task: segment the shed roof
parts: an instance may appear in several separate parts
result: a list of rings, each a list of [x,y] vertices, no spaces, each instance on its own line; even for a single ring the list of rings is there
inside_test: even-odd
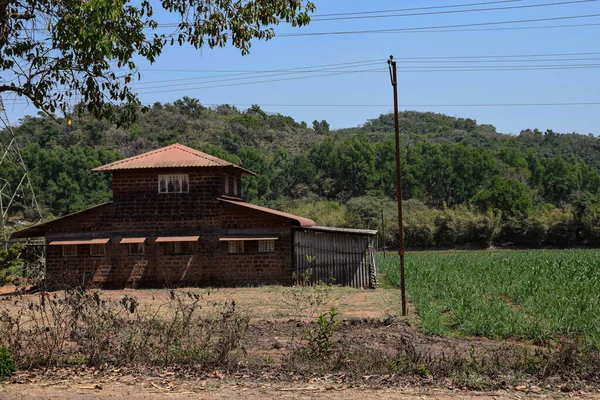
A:
[[[310,227],[316,225],[314,221],[307,218],[302,217],[279,211],[271,209],[240,201],[236,201],[227,199],[219,198],[220,201],[237,206],[277,216],[289,219],[296,222],[299,226],[304,227]]]
[[[328,233],[347,234],[362,235],[366,235],[373,236],[377,234],[377,230],[358,229],[342,228],[333,227],[315,226],[310,227],[306,227],[305,231],[306,230],[321,232]]]
[[[177,143],[144,153],[95,168],[91,171],[109,171],[135,169],[166,168],[210,167],[230,167],[238,169],[247,174],[252,175],[256,175],[254,172],[208,154]]]
[[[92,211],[101,209],[111,204],[112,203],[108,202],[69,214],[63,216],[52,220],[37,224],[27,228],[17,231],[13,232],[10,237],[13,239],[19,238],[40,237],[44,236],[48,226],[54,223],[74,216]]]

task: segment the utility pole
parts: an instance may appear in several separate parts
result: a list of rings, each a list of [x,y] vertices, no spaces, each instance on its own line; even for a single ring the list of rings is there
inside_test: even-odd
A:
[[[382,208],[381,213],[382,232],[382,245],[383,249],[384,259],[386,259],[386,253],[385,234],[385,227],[384,212]]]
[[[390,56],[388,63],[390,73],[391,83],[393,87],[394,103],[395,142],[396,148],[396,164],[397,186],[398,217],[399,231],[399,247],[400,269],[400,282],[401,290],[402,312],[403,317],[407,315],[406,306],[405,270],[404,258],[405,253],[403,227],[402,212],[402,184],[401,175],[400,152],[400,139],[399,132],[398,109],[397,78],[397,66],[395,61],[393,61],[393,56]]]

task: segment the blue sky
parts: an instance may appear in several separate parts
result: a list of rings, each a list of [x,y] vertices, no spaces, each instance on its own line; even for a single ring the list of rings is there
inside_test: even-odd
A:
[[[171,102],[184,96],[196,97],[204,104],[261,104],[266,111],[288,115],[299,121],[326,120],[335,128],[356,126],[392,109],[392,93],[385,61],[391,53],[399,60],[399,67],[415,67],[478,65],[562,65],[600,64],[600,25],[575,28],[454,32],[423,32],[291,37],[279,37],[267,42],[254,42],[249,56],[242,56],[235,48],[193,50],[189,47],[169,47],[153,66],[141,64],[143,85],[139,85],[142,103]],[[479,123],[493,124],[500,132],[516,133],[525,128],[552,129],[559,132],[600,133],[600,105],[545,107],[471,107],[439,106],[417,107],[411,105],[600,102],[600,68],[482,71],[444,71],[399,73],[399,101],[402,109],[438,112],[454,116],[475,118]],[[282,25],[276,28],[278,34],[387,29],[565,17],[600,13],[600,1],[588,1],[563,5],[479,12],[338,21],[314,21],[309,27],[297,29]],[[255,71],[355,62],[364,60],[381,60],[381,64],[347,69],[354,71],[382,67],[381,71],[224,87],[202,88],[190,81],[168,82],[174,79],[200,78],[221,75],[226,72],[178,72],[173,70]],[[486,0],[381,0],[368,2],[355,0],[316,0],[317,14],[438,6],[486,2]],[[532,58],[514,62],[469,64],[430,63],[417,60],[408,65],[400,58],[586,53],[599,52],[599,54],[564,57],[537,57],[548,62],[531,62]],[[577,19],[494,26],[501,27],[562,25],[600,23],[600,16]],[[561,0],[523,0],[510,2],[453,9],[506,7],[561,2]],[[7,106],[12,120],[35,113],[33,107]],[[340,104],[379,105],[370,107],[323,107]],[[172,22],[174,17],[159,15],[160,22]],[[299,76],[282,74],[265,80]],[[313,105],[317,106],[294,107],[281,105]],[[208,86],[223,86],[216,83]],[[231,83],[248,82],[240,80]]]

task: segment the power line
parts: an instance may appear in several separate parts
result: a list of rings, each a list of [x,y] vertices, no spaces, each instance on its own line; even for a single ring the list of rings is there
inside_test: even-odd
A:
[[[579,52],[577,53],[544,53],[538,54],[488,55],[445,56],[404,57],[399,57],[398,60],[420,60],[427,62],[426,60],[480,59],[495,58],[521,58],[528,57],[532,58],[543,57],[566,57],[592,55],[600,55],[600,52]],[[342,65],[354,65],[364,63],[385,62],[382,58],[352,62],[329,64],[291,68],[267,70],[234,70],[212,69],[139,69],[139,71],[152,72],[179,72],[188,73],[219,72],[240,73],[265,73],[289,71],[301,69],[306,69],[326,67]],[[562,59],[562,61],[576,60],[575,59]],[[531,60],[531,62],[536,62],[536,60]],[[220,77],[215,75],[214,77]]]
[[[202,82],[198,85],[191,86],[188,84],[175,84],[150,87],[144,87],[138,94],[143,95],[148,94],[152,94],[216,88],[251,85],[257,84],[296,80],[360,73],[370,73],[388,71],[384,68],[376,68],[357,71],[341,71],[324,74],[275,79],[260,80],[256,81],[231,83],[211,85],[222,81]],[[430,69],[406,69],[397,71],[400,73],[429,73],[452,72],[498,72],[505,71],[509,72],[520,71],[564,70],[577,69],[596,69],[600,68],[600,64],[558,64],[560,65],[534,66],[488,66],[484,68],[480,66],[475,67],[427,67]],[[149,91],[149,92],[142,90],[157,89],[162,88],[170,88],[166,90]],[[174,86],[186,86],[182,88],[175,89]],[[255,77],[258,78],[268,78],[269,76]],[[30,104],[27,102],[18,104]]]
[[[381,10],[370,11],[352,12],[341,13],[319,14],[314,14],[310,17],[316,17],[343,16],[349,15],[368,14],[386,13],[407,11],[424,10],[433,9],[452,8],[483,5],[503,3],[519,2],[523,0],[502,0],[500,1],[495,1],[476,3],[468,3],[449,5],[421,7],[411,8],[395,9]]]
[[[230,72],[226,74],[206,76],[202,77],[184,78],[169,80],[164,80],[144,82],[139,82],[134,84],[182,81],[193,80],[210,79],[220,77],[234,77],[252,75],[260,75],[274,73],[279,73],[276,75],[290,74],[311,73],[316,72],[333,71],[342,69],[368,66],[375,65],[382,63],[382,60],[375,60],[377,61],[372,61],[332,64],[328,65],[337,67],[333,68],[317,68],[320,66],[291,68],[270,70],[185,70],[151,70],[149,71],[174,72]],[[246,79],[259,78],[262,76],[249,76],[244,78],[232,79],[230,80]]]
[[[486,63],[533,62],[539,63],[573,61],[600,61],[599,57],[594,58],[542,59],[543,60],[520,59],[475,59],[467,60],[454,58],[450,60],[435,59],[435,60],[420,59],[401,61],[399,62],[403,64],[423,63],[436,64],[475,64]],[[187,81],[208,80],[221,77],[231,77],[235,79],[226,79],[221,81],[261,78],[257,74],[264,74],[271,71],[240,71],[240,73],[232,73],[226,74],[184,78],[134,82],[131,85],[142,85],[156,83]],[[521,65],[510,66],[504,65],[476,65],[472,66],[464,65],[459,66],[445,65],[426,66],[412,65],[399,68],[464,68],[518,67],[570,66],[578,66],[595,65],[593,64],[579,64],[547,65],[542,64],[533,66]],[[269,76],[292,74],[311,73],[333,71],[341,70],[338,68],[331,68],[327,69],[302,70],[291,72],[288,70],[274,70],[272,72],[281,71],[281,73]],[[378,65],[380,61],[362,65],[363,66]],[[171,70],[174,72],[178,70]]]
[[[325,21],[337,18],[327,18],[330,17],[340,17],[342,20],[344,16],[362,14],[367,15],[396,12],[408,11],[431,10],[435,9],[456,8],[473,6],[490,5],[502,3],[508,3],[519,2],[523,0],[501,0],[497,1],[492,1],[473,3],[466,3],[442,6],[419,7],[387,10],[379,10],[359,12],[323,14],[311,14],[311,22],[316,21]],[[171,28],[178,27],[183,23],[177,22],[168,22],[164,23],[159,23],[157,27],[164,28]],[[431,13],[409,14],[403,15],[401,16],[423,15],[436,14],[436,12],[432,12]],[[575,2],[598,1],[596,0],[577,0],[573,1],[568,1],[565,3]],[[465,10],[452,11],[455,12],[464,12]],[[184,25],[192,25],[189,23],[184,23]],[[279,22],[285,22],[283,19]],[[379,16],[373,16],[376,18]]]
[[[473,103],[459,104],[399,104],[400,107],[543,107],[547,106],[551,107],[558,106],[583,106],[600,105],[600,101],[596,102],[572,102],[540,103],[487,103],[477,104]],[[275,104],[270,104],[256,104],[262,107],[391,107],[391,104]],[[228,103],[235,106],[251,106],[257,103]],[[203,104],[209,106],[217,106],[221,104]]]
[[[211,86],[191,87],[161,91],[147,92],[141,92],[138,94],[149,94],[171,92],[175,91],[217,88],[235,86],[249,85],[262,83],[266,83],[295,80],[312,78],[321,77],[343,75],[357,73],[374,72],[378,72],[385,71],[388,69],[382,68],[375,69],[370,69],[359,71],[348,71],[336,72],[325,74],[306,76],[287,78],[275,79],[263,80],[251,82],[240,82],[231,84],[215,85]],[[265,76],[260,78],[266,78]]]
[[[460,56],[440,56],[418,57],[399,57],[398,60],[413,60],[436,59],[452,59],[459,58],[457,59],[486,58],[510,58],[533,57],[548,57],[571,56],[592,55],[596,55],[600,54],[600,52],[581,52],[577,53],[552,53],[532,54],[498,55],[482,55]]]
[[[539,29],[558,29],[569,28],[592,27],[600,26],[600,23],[587,23],[585,24],[577,24],[557,25],[535,26],[514,27],[488,28],[462,29],[450,29],[428,30],[413,31],[391,32],[382,32],[380,33],[395,34],[407,34],[430,33],[466,32],[498,31],[536,30]]]
[[[595,2],[599,0],[570,0],[550,3],[532,4],[511,6],[478,8],[463,10],[455,10],[433,11],[410,13],[400,14],[372,15],[374,14],[391,12],[391,10],[383,11],[372,11],[360,13],[366,15],[358,15],[346,16],[342,14],[330,14],[330,16],[319,16],[315,15],[311,16],[311,22],[337,21],[363,19],[387,18],[398,17],[408,17],[434,15],[438,15],[479,12],[494,11],[501,11],[515,9],[522,9],[548,7],[584,3]],[[515,1],[492,1],[488,2],[452,5],[446,6],[422,7],[415,8],[399,9],[395,11],[411,11],[426,10],[446,8],[453,8],[473,6],[488,5]],[[158,28],[172,28],[179,27],[182,23],[159,23]],[[186,22],[184,25],[193,25]]]
[[[130,84],[135,86],[146,85],[155,83],[178,82],[209,81],[206,83],[235,81],[267,77],[264,75],[256,75],[266,73],[261,71],[255,72],[245,72],[237,74],[229,74],[194,77],[134,82]],[[569,61],[598,61],[600,58],[573,58],[569,59],[524,60],[503,59],[497,60],[454,60],[450,61],[440,60],[434,60],[428,61],[416,60],[404,61],[408,64],[425,62],[435,64],[442,63],[446,64],[485,63],[527,62],[546,62]],[[466,65],[455,66],[449,65],[422,66],[418,65],[402,66],[399,68],[421,68],[425,69],[436,68],[493,68],[544,67],[564,67],[595,66],[597,64],[548,64],[546,65],[543,64],[539,65],[476,65],[472,66]],[[322,72],[329,72],[341,70],[336,68],[326,69],[304,70],[292,72],[286,72],[286,70],[279,70],[283,72],[267,75],[269,77],[293,74],[302,74]],[[212,78],[225,77],[229,79],[212,80]],[[362,66],[376,65],[380,62],[367,64]],[[361,72],[359,71],[347,71],[350,72]]]
[[[452,66],[447,65],[439,66],[404,66],[398,67],[400,72],[442,72],[465,71],[473,71],[477,72],[490,70],[495,71],[546,70],[592,68],[599,68],[600,64],[551,64],[547,65],[500,65]],[[203,85],[208,84],[224,82],[239,81],[262,78],[268,78],[291,74],[287,72],[283,72],[269,75],[257,76],[246,76],[235,78],[209,80],[214,77],[198,77],[151,81],[147,82],[139,82],[135,83],[136,87],[145,86],[142,90],[148,89],[177,87],[182,86],[187,86],[192,82],[203,81],[198,83]],[[339,71],[334,69],[322,69],[320,70],[295,72],[296,74],[303,73],[310,73]],[[169,82],[185,82],[187,83],[172,84],[146,87],[146,85],[154,83],[167,83]],[[380,72],[380,69],[373,70],[343,71],[347,73]],[[300,78],[308,78],[321,76],[323,75],[308,75]],[[461,62],[459,61],[452,61],[455,63]],[[502,60],[506,62],[512,60]],[[594,60],[600,60],[599,57]],[[203,86],[197,86],[199,89]],[[488,62],[486,61],[477,61],[480,62]]]
[[[431,12],[410,13],[404,14],[374,15],[351,16],[345,17],[311,18],[311,22],[334,21],[364,19],[386,18],[399,17],[421,16],[430,15],[438,15],[464,13],[479,12],[507,10],[547,7],[581,3],[594,2],[599,0],[574,0],[572,1],[566,1],[550,3],[524,5],[512,6],[496,7],[480,8],[464,10],[450,10]]]
[[[400,107],[489,107],[547,107],[570,106],[600,106],[600,101],[591,101],[587,102],[557,102],[535,103],[439,103],[421,104],[399,104]],[[314,104],[293,104],[271,103],[226,103],[230,105],[243,107],[257,105],[263,107],[323,107],[342,108],[346,107],[350,108],[365,107],[391,107],[391,104]],[[212,107],[226,104],[224,103],[202,103],[202,105]],[[150,106],[154,103],[145,103],[146,106]]]
[[[600,17],[600,14],[585,14],[587,15],[566,16],[546,18],[490,22],[463,24],[417,27],[415,27],[388,29],[366,30],[354,31],[340,31],[324,32],[302,33],[292,33],[277,35],[276,38],[289,37],[315,36],[338,35],[360,34],[379,33],[383,33],[404,32],[448,29],[454,28],[486,26],[508,24],[512,24],[538,22],[562,20]]]

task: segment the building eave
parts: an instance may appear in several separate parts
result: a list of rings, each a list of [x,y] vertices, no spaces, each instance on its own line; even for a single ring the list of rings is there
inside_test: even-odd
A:
[[[249,209],[260,212],[279,217],[288,219],[292,221],[297,225],[301,227],[311,227],[316,225],[314,221],[310,219],[271,209],[264,207],[259,206],[241,201],[236,201],[223,198],[217,199],[222,202],[247,209]]]
[[[79,215],[85,213],[110,205],[112,203],[107,202],[82,210],[69,214],[63,216],[50,221],[47,221],[12,233],[10,237],[12,239],[26,238],[33,237],[40,237],[44,236],[47,231],[54,223],[62,221]]]

